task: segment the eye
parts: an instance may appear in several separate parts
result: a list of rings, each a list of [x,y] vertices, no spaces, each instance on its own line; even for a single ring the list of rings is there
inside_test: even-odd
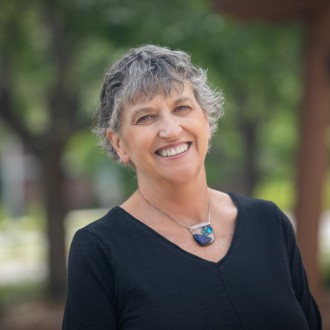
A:
[[[136,120],[136,124],[146,124],[150,122],[153,118],[153,116],[151,115],[145,115],[140,117]]]
[[[191,110],[191,107],[187,105],[181,105],[177,107],[176,106],[175,111],[182,113],[183,111],[183,113],[187,112]]]

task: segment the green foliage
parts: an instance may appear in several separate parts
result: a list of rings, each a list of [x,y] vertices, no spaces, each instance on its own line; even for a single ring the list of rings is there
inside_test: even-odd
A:
[[[300,95],[300,60],[301,27],[293,25],[279,27],[259,24],[238,24],[222,19],[222,29],[219,17],[218,40],[210,40],[216,47],[206,47],[211,54],[209,64],[210,77],[223,89],[226,100],[225,106],[226,114],[220,123],[220,129],[213,143],[214,151],[210,154],[208,165],[211,179],[217,187],[232,187],[256,195],[265,190],[258,188],[258,184],[274,186],[274,180],[285,181],[291,181],[294,163],[294,151],[296,147],[296,126],[297,106]],[[244,185],[248,183],[247,177],[255,176],[254,187],[251,192],[244,190]],[[252,165],[256,173],[244,170]]]
[[[35,0],[31,2],[4,0],[0,16],[0,45],[5,51],[1,59],[11,63],[13,81],[9,81],[13,89],[16,110],[33,133],[47,132],[57,123],[62,130],[68,130],[67,119],[70,113],[62,113],[55,117],[49,112],[50,90],[58,83],[55,79],[59,69],[56,54],[63,52],[63,56],[67,56],[68,73],[63,77],[63,82],[78,102],[79,111],[75,120],[88,122],[91,129],[91,117],[98,104],[98,96],[105,69],[127,49],[144,43],[155,43],[185,50],[192,54],[193,62],[208,69],[210,79],[215,87],[223,90],[226,100],[225,106],[226,114],[222,120],[207,161],[208,174],[210,185],[224,189],[232,188],[244,191],[247,176],[253,175],[245,170],[251,161],[257,172],[252,193],[257,194],[270,189],[260,187],[275,186],[273,182],[290,182],[294,173],[294,152],[296,145],[296,108],[301,93],[299,84],[300,70],[301,27],[297,25],[270,26],[262,24],[238,24],[214,12],[209,1],[194,0],[188,2],[172,0],[166,1],[101,0],[49,1]],[[89,130],[80,130],[73,133],[63,160],[68,173],[72,176],[93,176],[95,172],[107,165],[111,169],[111,162],[95,147],[96,142]],[[121,169],[123,178],[127,178],[127,191],[134,189],[134,173]],[[63,37],[63,45],[58,43],[58,37],[51,27],[55,27]]]
[[[43,291],[44,283],[34,282],[29,282],[25,283],[20,283],[3,286],[0,286],[0,310],[5,307],[18,302],[19,301],[30,300],[41,298],[43,295]]]

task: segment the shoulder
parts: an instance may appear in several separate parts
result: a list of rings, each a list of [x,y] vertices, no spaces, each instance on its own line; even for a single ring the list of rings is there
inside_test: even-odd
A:
[[[237,216],[242,217],[242,216],[255,219],[267,217],[275,218],[279,218],[281,212],[279,208],[271,201],[244,196],[236,193],[231,192],[225,193],[220,191],[212,190],[212,195],[216,202],[215,206],[220,212]]]
[[[243,214],[255,216],[267,213],[277,215],[279,210],[277,206],[271,201],[264,200],[245,196],[235,193],[231,192],[226,193],[219,191],[215,190],[211,190],[212,195],[217,203],[214,205],[225,212]]]
[[[275,203],[271,201],[267,200],[249,197],[242,195],[230,192],[228,194],[238,208],[243,209],[247,211],[253,211],[264,210],[262,211],[269,210],[275,210],[277,207]]]
[[[243,213],[243,214],[247,214],[251,216],[255,216],[259,217],[260,216],[264,217],[265,216],[273,218],[280,219],[284,214],[274,202],[267,200],[249,197],[230,192],[228,194],[239,211]]]
[[[124,217],[125,213],[120,207],[116,206],[113,208],[103,216],[102,217],[98,219],[93,221],[87,225],[80,229],[83,231],[89,232],[94,234],[96,235],[112,230],[117,226],[120,221],[120,219]]]
[[[97,246],[102,249],[108,246],[110,241],[111,241],[111,237],[116,236],[118,232],[122,231],[121,227],[125,224],[125,221],[120,221],[127,215],[121,208],[116,206],[108,212],[102,217],[79,229],[75,233],[72,241],[71,248],[77,246],[80,248],[84,247],[88,248]]]
[[[245,222],[265,225],[279,227],[283,230],[289,235],[292,235],[293,231],[293,227],[291,221],[285,213],[272,201],[256,198],[249,197],[231,192],[230,191],[227,195],[236,209],[237,209],[237,213],[240,220]]]
[[[75,234],[72,242],[71,247],[76,250],[82,247],[86,250],[93,251],[87,253],[98,253],[100,252],[109,254],[114,258],[119,258],[123,255],[146,244],[145,233],[149,232],[144,225],[121,207],[116,206],[101,218],[78,230]]]
[[[261,225],[266,228],[276,228],[279,230],[286,240],[294,239],[295,234],[292,222],[284,211],[279,208],[274,202],[267,200],[252,198],[233,193],[229,193],[229,195],[232,199],[238,209],[240,216],[250,223],[256,223],[257,225]]]

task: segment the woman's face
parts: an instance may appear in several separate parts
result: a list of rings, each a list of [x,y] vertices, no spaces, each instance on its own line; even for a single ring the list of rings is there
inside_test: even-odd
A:
[[[136,103],[125,108],[121,120],[121,129],[119,133],[108,132],[108,137],[121,159],[125,163],[132,162],[136,170],[138,181],[152,179],[178,182],[182,182],[200,173],[204,168],[204,162],[208,147],[208,142],[210,135],[210,130],[207,116],[200,107],[195,97],[191,87],[188,83],[184,85],[184,89],[174,88],[169,95],[158,94],[152,99]]]

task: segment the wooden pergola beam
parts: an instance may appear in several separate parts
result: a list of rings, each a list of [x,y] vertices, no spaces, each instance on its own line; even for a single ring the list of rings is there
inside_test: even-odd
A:
[[[330,100],[330,2],[306,22],[305,55],[304,85],[300,116],[300,130],[297,169],[297,198],[295,215],[298,221],[297,232],[297,237],[308,274],[312,291],[317,295],[318,290],[321,285],[321,280],[319,272],[318,245],[319,222],[323,208],[324,183],[326,179],[327,157],[327,150],[326,135],[329,122]]]
[[[297,221],[297,236],[312,291],[317,300],[320,292],[321,282],[318,260],[318,242],[319,224],[323,207],[323,196],[326,173],[326,135],[329,122],[330,98],[330,0],[279,0],[275,1],[257,0],[214,0],[215,9],[220,13],[226,14],[240,20],[251,21],[281,22],[287,20],[299,19],[306,28],[305,41],[303,95],[301,106],[300,119],[296,190],[297,194],[295,213]]]
[[[247,21],[248,20],[254,21],[259,20],[270,22],[286,21],[298,18],[306,17],[312,15],[322,6],[327,4],[328,0],[279,0],[275,1],[259,0],[215,0],[214,2],[215,8],[218,12],[227,14],[238,19]]]

